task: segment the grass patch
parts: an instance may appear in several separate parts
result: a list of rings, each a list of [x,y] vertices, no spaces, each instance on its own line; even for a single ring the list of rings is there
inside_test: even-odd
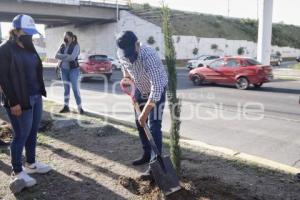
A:
[[[200,37],[219,38],[224,38],[232,40],[245,40],[257,42],[258,20],[229,18],[227,17],[191,12],[175,10],[171,10],[171,22],[173,31],[172,32],[176,35],[188,35]],[[285,46],[300,48],[300,41],[298,37],[300,34],[300,27],[298,26],[281,24],[273,24],[272,45]],[[133,4],[132,8],[132,12],[142,18],[158,26],[162,25],[160,8],[149,6],[145,7],[139,4]]]

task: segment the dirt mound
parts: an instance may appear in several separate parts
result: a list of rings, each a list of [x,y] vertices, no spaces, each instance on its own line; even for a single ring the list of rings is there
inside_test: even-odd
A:
[[[99,129],[98,130],[96,134],[98,137],[102,137],[114,135],[120,134],[122,132],[119,129],[111,125],[105,125],[103,126]]]
[[[194,200],[199,199],[204,200],[207,198],[197,198],[196,196],[198,192],[196,190],[195,186],[191,183],[182,183],[182,188],[181,190],[174,193],[165,197],[161,192],[159,188],[156,186],[154,182],[148,181],[143,181],[139,179],[134,179],[129,177],[121,176],[119,179],[119,184],[120,184],[127,189],[132,193],[142,197],[143,200],[159,200],[163,199],[168,200]]]
[[[10,124],[3,121],[0,121],[0,138],[6,140],[6,139],[10,139],[12,136],[12,132],[13,132],[12,128]]]

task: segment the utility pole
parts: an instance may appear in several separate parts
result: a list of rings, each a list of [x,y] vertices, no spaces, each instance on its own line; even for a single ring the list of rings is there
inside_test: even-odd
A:
[[[228,17],[230,17],[230,0],[228,0]]]
[[[259,19],[259,0],[257,0],[257,22]]]
[[[258,32],[257,53],[257,59],[264,65],[269,65],[270,63],[271,48],[272,28],[272,24],[273,4],[273,0],[261,0],[260,4],[259,15],[259,25]]]
[[[116,13],[117,23],[119,20],[119,5],[118,0],[116,0]]]

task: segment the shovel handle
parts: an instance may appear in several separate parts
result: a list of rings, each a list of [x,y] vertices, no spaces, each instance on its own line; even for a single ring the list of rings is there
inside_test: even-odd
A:
[[[124,79],[120,82],[120,86],[123,92],[130,96],[135,110],[136,112],[136,118],[138,119],[139,115],[140,117],[141,111],[139,105],[134,96],[135,92],[135,86],[133,81]],[[161,154],[158,149],[156,145],[153,137],[149,128],[147,124],[143,127],[147,138],[150,143],[151,147],[155,154],[159,157],[161,156]]]
[[[156,145],[153,137],[149,128],[148,124],[146,123],[144,127],[143,127],[147,138],[150,143],[150,144],[152,148],[152,149],[157,156],[161,156],[161,154],[158,149]],[[139,105],[135,100],[133,103],[135,111],[136,111],[136,115],[137,115],[136,117],[140,116],[141,112]]]

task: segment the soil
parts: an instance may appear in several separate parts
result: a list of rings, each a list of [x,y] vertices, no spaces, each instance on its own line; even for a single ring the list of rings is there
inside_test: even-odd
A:
[[[117,125],[106,123],[100,119],[90,116],[79,116],[75,113],[63,114],[55,114],[49,112],[58,113],[61,106],[51,102],[45,102],[45,110],[38,138],[37,160],[51,165],[54,169],[46,175],[33,175],[37,180],[38,184],[31,188],[26,189],[15,196],[10,192],[9,187],[11,169],[10,165],[9,150],[0,150],[0,199],[7,200],[23,199],[50,200],[96,200],[132,199],[143,200],[240,200],[247,199],[266,200],[270,199],[275,200],[295,200],[300,199],[300,183],[291,175],[257,166],[229,157],[213,151],[192,146],[182,143],[182,159],[181,182],[182,190],[166,197],[160,191],[154,182],[139,180],[139,174],[145,170],[148,166],[133,167],[130,162],[142,154],[140,142],[136,130]],[[77,120],[77,125],[63,127],[57,122],[58,118],[66,122]],[[10,140],[10,134],[5,134],[10,128],[4,123],[5,128],[0,131],[6,140]],[[0,107],[0,119],[7,120],[6,116]],[[167,139],[164,148],[168,154]]]

